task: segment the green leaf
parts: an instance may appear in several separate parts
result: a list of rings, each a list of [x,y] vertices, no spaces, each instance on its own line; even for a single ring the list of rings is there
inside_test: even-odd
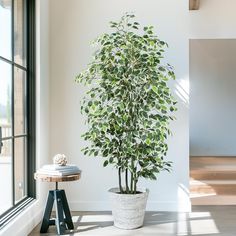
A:
[[[156,86],[152,86],[152,90],[157,94],[158,94],[158,88]]]
[[[150,145],[151,143],[151,141],[148,137],[145,142],[146,142],[147,145]]]
[[[109,163],[107,159],[105,162],[104,160],[103,167],[106,167]]]

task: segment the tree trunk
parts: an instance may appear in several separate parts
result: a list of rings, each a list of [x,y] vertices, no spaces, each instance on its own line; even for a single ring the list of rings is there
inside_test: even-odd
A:
[[[119,167],[118,172],[119,181],[119,185],[120,193],[123,193],[122,185],[121,180],[121,167]]]
[[[131,177],[130,186],[130,191],[132,195],[133,192],[133,173],[131,173]]]
[[[128,169],[125,170],[125,176],[126,188],[126,192],[128,195],[129,191],[128,180]]]

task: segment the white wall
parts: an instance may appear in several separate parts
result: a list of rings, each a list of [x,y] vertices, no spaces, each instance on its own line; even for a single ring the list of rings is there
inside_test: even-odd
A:
[[[236,40],[219,40],[192,40],[190,44],[190,82],[191,86],[190,93],[190,155],[195,156],[235,156],[236,154],[235,138],[236,130],[236,109],[235,105],[236,97],[236,81],[235,77],[236,73],[236,63],[235,59],[236,51]]]
[[[50,32],[50,59],[51,71],[50,75],[51,99],[51,124],[50,128],[51,138],[50,152],[51,156],[61,152],[66,154],[69,158],[71,163],[75,163],[83,170],[82,179],[77,182],[64,184],[70,204],[72,210],[110,210],[107,191],[111,187],[117,186],[117,174],[115,169],[102,167],[102,161],[98,158],[92,158],[84,157],[80,150],[85,145],[81,135],[86,129],[80,111],[79,103],[84,93],[85,89],[75,83],[74,78],[89,62],[93,50],[89,43],[100,34],[108,30],[108,21],[117,20],[126,12],[135,12],[139,21],[143,24],[150,24],[155,25],[158,35],[169,43],[170,47],[166,54],[166,60],[176,68],[177,80],[178,90],[182,89],[188,78],[188,39],[187,35],[188,29],[188,1],[160,0],[121,0],[117,1],[103,0],[69,0],[50,0],[50,13],[51,17]],[[158,181],[142,181],[139,185],[148,187],[150,191],[148,210],[189,210],[190,206],[188,198],[188,110],[186,96],[180,91],[178,118],[173,124],[173,130],[174,136],[169,139],[170,147],[167,159],[172,160],[174,164],[172,174],[162,173]]]
[[[190,23],[189,28],[189,38],[194,39],[236,39],[236,35],[235,24],[236,17],[234,9],[236,8],[236,1],[232,0],[223,0],[225,1],[217,0],[212,1],[210,0],[201,0],[201,7],[200,11],[192,12],[191,17],[189,20]],[[228,147],[224,146],[224,150],[220,150],[222,151],[216,154],[218,155],[235,155],[235,151]],[[191,155],[207,155],[208,153],[211,155],[215,155],[216,153],[208,150],[208,152],[200,153],[198,150],[197,154],[191,147]],[[191,84],[192,76],[190,82],[190,95],[192,98],[192,89],[194,92],[194,85]],[[216,134],[218,136],[213,139],[215,140],[218,139],[220,135]],[[227,120],[230,116],[223,118]],[[232,132],[235,128],[232,125]],[[191,109],[194,109],[190,103]],[[232,111],[230,111],[230,115],[232,115]],[[228,84],[226,83],[223,85],[225,86]],[[213,118],[217,120],[217,117]],[[232,95],[232,92],[229,93]],[[205,55],[206,58],[206,52]]]
[[[37,30],[37,34],[36,38],[37,42],[37,67],[36,69],[37,91],[36,111],[37,113],[36,117],[37,121],[37,135],[36,139],[37,151],[36,149],[37,168],[42,165],[48,162],[49,140],[49,51],[48,44],[49,16],[48,18],[49,7],[48,0],[36,0],[37,10],[37,25],[36,23]],[[47,195],[48,189],[48,185],[44,183],[37,182],[37,200],[36,200],[22,212],[18,215],[7,225],[0,231],[0,235],[4,236],[9,235],[20,236],[24,236],[28,235],[31,231],[39,222],[42,218],[42,214],[44,209],[45,203],[45,199]]]

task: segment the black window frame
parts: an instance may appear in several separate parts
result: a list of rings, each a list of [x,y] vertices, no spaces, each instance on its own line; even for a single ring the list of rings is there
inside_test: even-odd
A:
[[[26,20],[25,24],[26,30],[26,64],[27,70],[14,62],[14,0],[12,0],[11,12],[12,16],[12,25],[11,29],[12,37],[12,60],[9,60],[1,56],[0,55],[0,60],[4,61],[12,65],[12,77],[14,80],[14,66],[22,69],[23,68],[26,73],[26,94],[27,104],[26,102],[27,118],[26,122],[27,124],[27,179],[27,196],[15,204],[9,209],[0,215],[0,229],[6,225],[9,221],[19,213],[36,198],[36,184],[34,179],[34,175],[36,167],[36,0],[25,0]],[[14,157],[13,160],[13,190],[14,188],[14,177],[15,179],[14,170]],[[14,91],[12,88],[12,99],[14,99]],[[12,104],[12,111],[14,115],[14,104]],[[14,129],[14,118],[12,122]],[[4,140],[4,138],[1,139],[0,142]],[[12,154],[14,156],[14,149]]]

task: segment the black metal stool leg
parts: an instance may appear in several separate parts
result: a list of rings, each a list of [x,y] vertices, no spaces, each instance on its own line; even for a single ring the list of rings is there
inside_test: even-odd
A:
[[[64,190],[58,190],[58,183],[56,182],[55,190],[50,190],[49,192],[45,210],[41,227],[40,232],[41,233],[46,233],[50,225],[56,225],[58,235],[59,234],[60,235],[65,233],[66,229],[74,229],[73,221],[72,220],[70,211],[65,192]],[[55,200],[56,219],[50,219],[54,202]]]
[[[59,190],[61,191],[62,201],[63,208],[65,216],[65,221],[67,225],[68,229],[74,229],[74,227],[70,211],[66,196],[65,191],[63,190]]]
[[[48,197],[45,210],[42,223],[40,231],[40,233],[46,233],[49,227],[50,223],[50,218],[51,214],[54,201],[54,191],[49,191],[48,196]]]
[[[58,234],[60,235],[65,233],[66,227],[64,219],[63,208],[62,201],[62,197],[61,190],[55,190],[54,193],[55,202],[56,218],[55,222],[57,229]]]

